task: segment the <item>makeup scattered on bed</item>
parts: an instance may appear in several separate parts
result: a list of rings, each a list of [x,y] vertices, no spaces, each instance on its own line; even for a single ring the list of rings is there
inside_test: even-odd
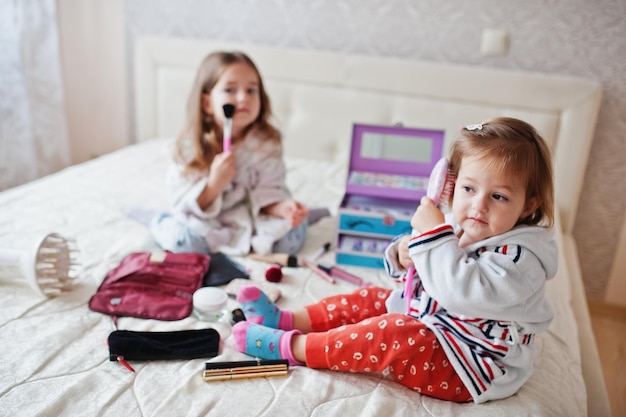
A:
[[[202,287],[193,293],[193,312],[197,318],[203,321],[214,322],[218,322],[227,316],[228,312],[227,308],[228,294],[222,289],[215,287]]]
[[[283,277],[282,268],[282,266],[278,264],[272,264],[266,269],[265,274],[265,279],[270,282],[277,283],[281,281]]]
[[[274,264],[279,266],[294,267],[305,266],[322,278],[331,283],[335,282],[334,278],[324,270],[319,268],[314,262],[320,258],[329,251],[332,245],[331,242],[327,242],[315,252],[311,258],[289,254],[282,253],[278,253],[266,255],[250,254],[247,256],[251,259]]]
[[[295,255],[283,253],[277,253],[266,255],[262,255],[251,253],[247,257],[251,259],[263,262],[278,264],[285,267],[298,267],[300,264],[298,257]]]
[[[336,283],[335,282],[334,278],[331,276],[325,271],[321,269],[307,258],[302,257],[301,260],[304,265],[316,274],[327,281],[332,284]]]
[[[317,266],[329,275],[340,279],[358,286],[364,286],[371,285],[371,283],[364,283],[363,279],[344,270],[336,266],[330,266],[330,267],[319,264]]]
[[[281,296],[281,291],[277,285],[267,281],[259,281],[247,279],[243,279],[235,278],[224,287],[224,291],[232,298],[235,299],[239,291],[242,286],[253,285],[259,288],[267,295],[269,299],[273,302],[277,301]]]
[[[293,254],[281,253],[274,253],[266,255],[262,255],[251,253],[247,257],[254,260],[280,265],[284,267],[296,267],[303,266],[303,263],[299,256]],[[311,261],[315,261],[321,257],[330,250],[332,244],[331,242],[327,242],[321,247],[309,258]]]
[[[261,377],[282,376],[286,376],[289,368],[288,360],[269,360],[222,362],[206,362],[203,374],[203,379],[207,382]]]
[[[245,321],[247,319],[246,318],[245,314],[241,308],[235,308],[231,313],[231,324],[233,325],[241,321]]]
[[[337,263],[377,268],[384,268],[382,257],[385,249],[392,238],[397,235],[411,232],[410,219],[422,196],[426,194],[429,174],[443,154],[444,131],[393,126],[354,124],[353,129],[349,167],[345,194],[339,209],[339,222],[337,236]]]
[[[316,261],[326,253],[328,252],[331,247],[331,242],[326,242],[322,247],[318,249],[310,259],[312,260],[310,261]]]

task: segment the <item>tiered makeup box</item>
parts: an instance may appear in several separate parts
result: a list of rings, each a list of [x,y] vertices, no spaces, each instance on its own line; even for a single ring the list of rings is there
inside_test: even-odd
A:
[[[339,220],[337,236],[337,263],[376,268],[383,268],[383,253],[391,239],[397,235],[411,232],[410,220],[421,197],[425,195],[430,172],[443,153],[444,131],[409,128],[398,126],[382,126],[354,124],[349,169],[345,195],[339,210]]]

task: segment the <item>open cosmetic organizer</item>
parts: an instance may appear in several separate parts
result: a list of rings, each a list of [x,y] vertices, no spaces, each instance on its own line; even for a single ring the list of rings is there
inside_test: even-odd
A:
[[[336,263],[376,268],[383,268],[382,254],[390,241],[395,236],[411,232],[410,220],[421,198],[425,195],[430,172],[443,153],[444,131],[413,128],[398,126],[383,126],[360,124],[354,124],[346,190],[339,211]]]

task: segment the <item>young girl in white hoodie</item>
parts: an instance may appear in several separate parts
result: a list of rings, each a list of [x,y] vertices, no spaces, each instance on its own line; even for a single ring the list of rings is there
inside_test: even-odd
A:
[[[479,403],[514,395],[532,374],[535,351],[535,335],[547,329],[554,315],[545,297],[545,283],[557,273],[558,250],[552,236],[554,201],[550,153],[544,141],[530,124],[511,118],[497,118],[481,124],[465,126],[450,150],[450,170],[455,179],[454,191],[449,202],[451,213],[446,216],[425,196],[411,219],[413,234],[397,238],[385,251],[386,269],[393,278],[402,279],[411,265],[417,270],[409,312],[402,289],[362,288],[350,294],[332,296],[297,311],[280,310],[255,287],[244,287],[237,296],[249,320],[234,326],[233,333],[238,349],[251,355],[267,359],[282,358],[310,367],[355,372],[389,372],[399,383],[425,395],[457,402],[473,401]]]

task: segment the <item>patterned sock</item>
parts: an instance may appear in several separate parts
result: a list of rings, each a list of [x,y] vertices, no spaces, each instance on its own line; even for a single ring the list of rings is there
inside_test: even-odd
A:
[[[288,330],[293,330],[293,313],[288,310],[281,310],[268,298],[266,294],[257,287],[253,285],[247,285],[240,288],[237,296],[237,300],[241,305],[247,320],[253,323],[259,324],[277,329]]]
[[[287,331],[268,327],[246,321],[242,321],[235,324],[232,329],[232,333],[238,350],[251,356],[263,359],[287,359],[290,365],[303,365],[303,363],[297,360],[294,356],[291,347],[291,342],[293,335],[302,333],[297,330],[291,330]]]

